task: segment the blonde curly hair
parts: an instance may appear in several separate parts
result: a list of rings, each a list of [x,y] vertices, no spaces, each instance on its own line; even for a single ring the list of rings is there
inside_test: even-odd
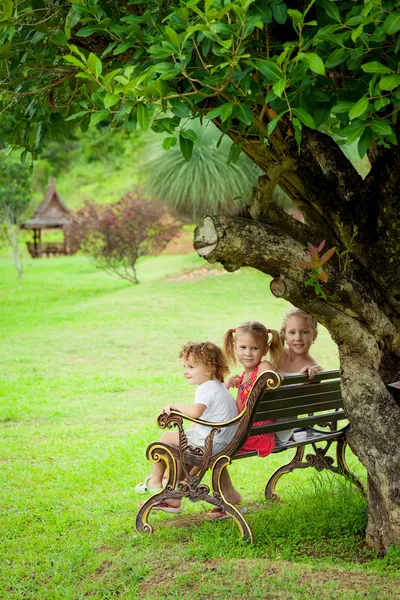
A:
[[[223,382],[225,377],[229,371],[227,361],[222,349],[211,342],[189,342],[183,345],[179,357],[185,359],[183,360],[191,359],[196,363],[202,363],[206,368],[210,379],[215,379]]]

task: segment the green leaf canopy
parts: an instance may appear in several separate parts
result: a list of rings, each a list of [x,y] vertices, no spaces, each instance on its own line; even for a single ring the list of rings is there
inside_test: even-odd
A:
[[[269,135],[292,134],[289,123],[292,118],[297,140],[301,138],[300,120],[304,125],[352,140],[350,125],[356,118],[359,135],[368,130],[371,143],[395,143],[390,129],[373,125],[384,119],[395,122],[400,105],[400,76],[398,58],[400,46],[400,12],[396,0],[342,2],[312,1],[303,5],[275,0],[193,0],[149,1],[82,0],[78,3],[25,1],[21,4],[7,0],[0,11],[1,125],[9,142],[25,147],[35,159],[40,153],[40,137],[66,135],[78,122],[83,130],[97,120],[93,115],[108,113],[109,127],[150,128],[170,134],[175,129],[186,160],[191,156],[190,139],[181,136],[180,130],[186,118],[205,117],[214,119],[222,130],[267,140]],[[167,116],[163,126],[154,124],[172,110],[176,118],[172,126]],[[268,127],[269,122],[284,113],[286,119]]]

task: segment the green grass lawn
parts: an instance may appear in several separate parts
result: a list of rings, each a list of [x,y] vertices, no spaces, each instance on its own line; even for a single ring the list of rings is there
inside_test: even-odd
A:
[[[279,328],[288,304],[270,296],[269,278],[251,269],[232,274],[214,270],[196,275],[189,272],[206,266],[194,253],[143,259],[139,266],[140,285],[134,286],[99,271],[83,256],[25,261],[25,279],[20,283],[11,264],[3,254],[0,260],[1,443],[0,450],[0,598],[25,599],[204,599],[244,598],[353,600],[398,599],[400,559],[395,549],[382,560],[364,546],[363,535],[366,519],[365,501],[348,485],[309,470],[288,475],[277,486],[283,501],[278,505],[267,504],[262,493],[269,475],[290,457],[280,454],[268,458],[237,461],[231,468],[232,477],[250,510],[248,516],[257,542],[252,546],[240,541],[237,527],[232,522],[204,523],[205,505],[184,502],[182,515],[153,514],[150,519],[157,531],[151,536],[139,536],[133,528],[139,499],[132,489],[150,470],[144,449],[161,434],[154,423],[160,407],[175,400],[193,402],[193,391],[184,380],[178,355],[182,342],[209,339],[220,344],[225,330],[249,319],[259,319],[271,328]],[[338,367],[337,351],[327,332],[322,330],[312,352],[325,369]],[[364,470],[354,457],[349,462],[365,482]]]

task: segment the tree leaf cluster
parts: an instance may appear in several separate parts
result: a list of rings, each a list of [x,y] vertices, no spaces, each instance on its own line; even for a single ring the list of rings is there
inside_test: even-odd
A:
[[[357,139],[360,156],[364,155],[373,142],[386,145],[397,143],[393,129],[400,105],[400,73],[398,55],[400,44],[400,11],[396,0],[374,0],[336,3],[325,0],[313,0],[294,10],[288,2],[277,0],[206,0],[130,2],[83,0],[71,4],[56,0],[51,3],[25,0],[19,3],[5,0],[0,17],[1,124],[10,143],[23,146],[37,159],[44,136],[65,136],[78,123],[84,132],[91,123],[107,122],[110,129],[124,125],[133,131],[136,127],[170,134],[169,147],[177,142],[186,161],[191,159],[194,141],[186,132],[185,120],[195,117],[215,119],[222,130],[267,140],[274,135],[294,136],[300,144],[303,126],[322,130],[349,143]],[[270,120],[266,108],[273,110],[276,116]]]

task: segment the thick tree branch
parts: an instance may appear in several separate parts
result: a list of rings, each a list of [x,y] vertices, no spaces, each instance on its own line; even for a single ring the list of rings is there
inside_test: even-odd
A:
[[[337,222],[349,222],[349,198],[353,196],[352,205],[357,206],[356,197],[362,190],[363,180],[334,141],[325,135],[305,127],[304,131],[302,151],[299,155],[297,144],[291,136],[277,143],[274,136],[269,137],[269,145],[262,144],[258,138],[241,139],[240,134],[230,130],[228,134],[236,143],[243,142],[243,149],[248,156],[262,168],[269,180],[270,192],[278,183],[300,209],[307,222],[323,232],[324,237],[340,240]],[[261,207],[254,207],[254,213],[258,212]],[[349,184],[347,190],[346,180]]]
[[[254,196],[249,211],[257,219],[271,223],[268,213],[271,194],[275,181],[289,195],[305,216],[307,224],[321,234],[316,238],[310,237],[308,241],[316,243],[323,239],[330,240],[353,261],[353,267],[363,270],[365,284],[369,280],[371,290],[378,288],[378,299],[390,305],[387,314],[400,315],[400,270],[397,265],[400,254],[400,222],[398,218],[400,187],[400,154],[396,151],[393,159],[383,164],[378,160],[373,169],[373,173],[380,173],[379,180],[371,180],[371,175],[364,181],[358,174],[336,143],[326,135],[305,128],[304,149],[299,156],[297,146],[290,137],[286,139],[286,153],[279,151],[272,142],[267,148],[256,138],[242,140],[244,150],[266,173],[265,183]],[[227,132],[235,141],[240,142],[238,135]],[[355,234],[354,242],[350,248],[348,242]],[[377,260],[377,245],[380,249],[380,260]],[[358,224],[358,231],[354,230],[354,224]],[[384,289],[385,297],[381,295]]]
[[[304,127],[302,144],[303,143],[306,154],[310,153],[314,159],[320,164],[324,172],[325,177],[334,191],[335,202],[331,209],[339,214],[346,213],[349,206],[352,207],[358,198],[358,192],[363,182],[361,177],[337,144],[332,138],[318,131]]]
[[[297,145],[292,138],[287,138],[277,144],[274,136],[270,136],[268,145],[262,144],[258,138],[251,137],[243,140],[238,132],[230,130],[227,134],[237,143],[243,142],[243,151],[266,173],[265,198],[261,204],[268,205],[273,189],[278,184],[282,188],[299,208],[309,225],[323,232],[325,237],[336,238],[332,220],[325,217],[324,210],[321,205],[321,198],[327,198],[333,195],[332,188],[325,179],[322,169],[316,161],[309,157],[307,165],[303,166],[299,165],[299,157]],[[263,207],[255,207],[254,212],[261,211]]]
[[[250,266],[278,277],[282,269],[295,280],[301,280],[304,271],[295,261],[304,257],[304,249],[303,245],[266,224],[242,218],[231,218],[206,216],[196,228],[194,236],[194,247],[200,256],[204,257],[210,262],[220,262],[227,271],[234,271],[243,266]]]
[[[344,277],[335,265],[326,264],[325,268],[330,280],[325,284],[328,294],[328,300],[323,300],[316,297],[313,289],[304,285],[310,273],[295,262],[304,258],[307,248],[280,228],[247,219],[206,216],[196,228],[194,236],[194,247],[200,256],[212,263],[218,261],[229,271],[234,271],[243,266],[253,267],[278,279],[277,287],[279,291],[278,295],[313,314],[323,323],[337,319],[339,323],[344,323],[343,327],[329,328],[333,330],[340,330],[337,341],[348,345],[354,352],[370,354],[374,367],[378,368],[383,347],[400,358],[400,335],[381,307],[361,284]],[[376,348],[376,338],[380,338],[382,348]]]
[[[272,201],[272,194],[276,186],[276,181],[271,181],[269,174],[258,177],[258,187],[253,189],[253,196],[249,203],[249,212],[253,219],[275,227],[282,232],[286,233],[296,240],[302,243],[306,246],[308,242],[312,242],[316,243],[324,239],[328,241],[328,245],[332,246],[336,244],[337,240],[332,237],[332,231],[326,224],[324,219],[320,218],[318,214],[314,214],[314,219],[306,223],[300,222],[287,213]]]

